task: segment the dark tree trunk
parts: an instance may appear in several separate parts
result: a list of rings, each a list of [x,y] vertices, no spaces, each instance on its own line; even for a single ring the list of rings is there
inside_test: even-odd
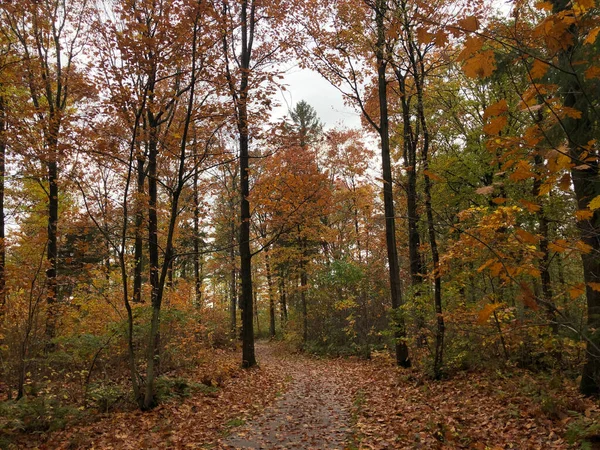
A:
[[[137,161],[137,194],[136,203],[135,226],[134,259],[133,294],[133,302],[138,303],[142,303],[142,298],[141,294],[142,290],[143,258],[143,227],[144,215],[142,205],[144,194],[145,175],[144,158],[138,156]]]
[[[397,364],[403,367],[410,367],[408,348],[405,341],[406,335],[404,319],[398,315],[398,309],[402,304],[401,284],[396,243],[396,233],[393,197],[389,134],[389,123],[387,103],[387,91],[385,45],[385,26],[384,22],[387,9],[386,0],[377,0],[376,9],[377,42],[376,53],[378,72],[378,95],[380,115],[379,133],[381,141],[382,163],[383,190],[385,217],[386,241],[390,286],[391,301],[394,312],[393,324],[394,328],[396,358]]]
[[[270,262],[270,255],[268,247],[265,250],[265,264],[267,280],[268,289],[269,305],[269,330],[271,338],[274,338],[276,333],[275,320],[275,302]]]
[[[581,117],[576,119],[567,117],[562,120],[561,126],[565,130],[571,158],[575,164],[570,171],[579,210],[587,210],[591,201],[600,194],[600,186],[598,182],[599,168],[597,159],[590,161],[584,157],[590,153],[585,148],[595,136],[590,117],[593,112],[588,94],[578,77],[569,74],[573,70],[573,46],[560,52],[558,60],[561,67],[565,68],[565,72],[560,74],[560,89],[565,106],[581,112]],[[582,253],[583,271],[586,284],[587,310],[586,363],[583,369],[579,390],[585,395],[600,396],[600,292],[591,287],[591,283],[600,283],[600,210],[595,210],[591,219],[578,222],[581,240],[593,249],[588,253]],[[554,13],[562,13],[570,4],[563,0],[553,0]],[[578,42],[579,34],[576,25],[571,25],[572,42]]]
[[[241,46],[239,58],[240,79],[239,88],[235,87],[235,82],[228,66],[226,75],[236,112],[237,126],[239,135],[240,203],[239,245],[240,261],[240,282],[241,286],[240,305],[242,312],[242,367],[248,368],[256,365],[254,342],[253,315],[253,295],[251,261],[252,255],[250,245],[250,222],[251,216],[249,200],[249,150],[248,105],[249,77],[251,66],[252,47],[254,38],[254,28],[256,24],[255,9],[255,3],[249,5],[248,0],[242,0],[240,6],[240,18],[239,22],[241,35],[240,42]],[[223,35],[223,54],[228,58],[229,48],[227,37]],[[223,2],[223,12],[224,20],[227,20],[228,10],[227,4]]]
[[[59,204],[58,193],[58,141],[57,139],[59,126],[57,124],[52,130],[48,140],[48,160],[47,164],[48,178],[48,215],[47,238],[47,259],[49,266],[46,271],[47,295],[46,299],[47,303],[46,334],[46,350],[51,351],[54,347],[53,340],[56,334],[57,316],[57,297],[58,293],[57,288],[57,272],[58,244],[57,233]]]

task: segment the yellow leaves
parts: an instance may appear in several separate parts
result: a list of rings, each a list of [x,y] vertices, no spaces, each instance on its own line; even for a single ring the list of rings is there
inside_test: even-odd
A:
[[[594,7],[595,5],[595,0],[575,0],[574,2],[579,8],[582,12],[584,12]]]
[[[478,314],[478,318],[477,322],[481,325],[486,323],[492,314],[498,309],[504,305],[501,303],[490,303],[485,306]]]
[[[580,283],[578,284],[573,286],[569,288],[569,295],[571,299],[575,299],[584,294],[585,292],[585,285],[584,283]]]
[[[599,195],[595,197],[589,202],[588,207],[591,210],[589,211],[594,211],[598,209],[600,209],[600,195]]]
[[[590,44],[588,45],[594,44],[600,32],[600,27],[596,27],[589,32],[584,41],[584,44]]]

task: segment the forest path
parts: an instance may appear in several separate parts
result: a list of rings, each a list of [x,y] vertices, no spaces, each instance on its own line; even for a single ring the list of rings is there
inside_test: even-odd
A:
[[[279,398],[259,416],[254,418],[244,425],[235,429],[232,434],[218,443],[217,448],[222,449],[345,449],[352,438],[351,433],[352,384],[344,361],[327,359],[322,360],[302,355],[287,353],[275,344],[261,343],[256,345],[257,357],[264,370],[282,372],[289,383],[285,393]]]

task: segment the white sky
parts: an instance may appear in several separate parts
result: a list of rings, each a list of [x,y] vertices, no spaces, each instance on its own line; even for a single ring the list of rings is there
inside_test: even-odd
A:
[[[278,118],[288,115],[288,110],[301,100],[308,102],[316,111],[320,119],[328,129],[340,124],[344,127],[349,128],[360,127],[360,116],[358,112],[344,103],[341,93],[326,80],[316,72],[294,66],[287,70],[283,83],[287,86],[285,91],[280,91],[276,96],[276,101],[281,105],[273,109],[273,117]]]

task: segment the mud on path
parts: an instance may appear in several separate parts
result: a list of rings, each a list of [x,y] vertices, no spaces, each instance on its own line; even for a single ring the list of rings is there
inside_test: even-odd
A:
[[[256,348],[258,359],[262,368],[268,371],[282,372],[288,384],[285,392],[261,415],[252,419],[241,427],[234,428],[231,435],[219,441],[217,449],[345,449],[352,440],[351,430],[353,389],[353,384],[348,376],[348,362],[341,360],[323,360],[296,354],[289,354],[272,344],[259,343]]]

